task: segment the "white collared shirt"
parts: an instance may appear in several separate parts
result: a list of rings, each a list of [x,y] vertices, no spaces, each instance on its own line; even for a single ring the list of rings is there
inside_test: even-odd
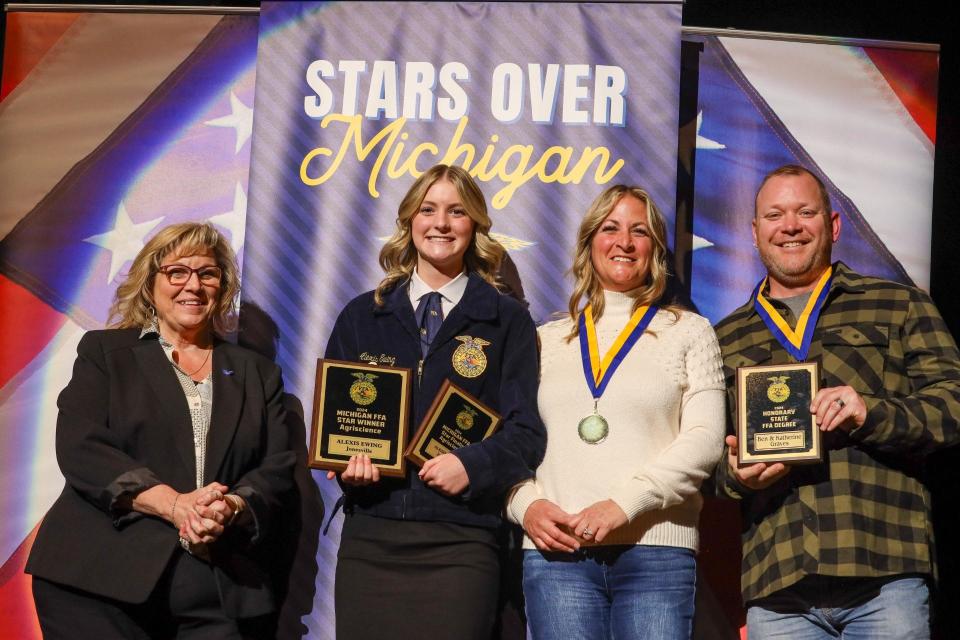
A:
[[[468,283],[468,277],[465,270],[436,291],[441,295],[441,306],[444,318],[448,317],[450,312],[459,302],[462,298]],[[408,292],[412,306],[415,310],[419,304],[420,298],[434,290],[421,279],[416,270],[414,270],[408,288]]]

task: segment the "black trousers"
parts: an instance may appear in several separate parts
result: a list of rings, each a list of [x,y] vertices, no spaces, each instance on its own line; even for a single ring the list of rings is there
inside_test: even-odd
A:
[[[357,640],[387,638],[428,638],[432,640],[489,640],[496,614],[499,584],[498,546],[495,531],[443,522],[414,522],[347,514],[343,527],[336,574],[335,599],[337,637],[342,640]]]
[[[211,638],[238,640],[244,638],[271,637],[258,633],[261,622],[254,622],[251,629],[243,629],[237,621],[227,618],[223,612],[218,589],[211,567],[207,563],[178,550],[164,575],[146,602],[135,604],[122,602],[35,577],[33,581],[33,595],[44,640],[74,640],[78,638],[120,638],[137,640]]]

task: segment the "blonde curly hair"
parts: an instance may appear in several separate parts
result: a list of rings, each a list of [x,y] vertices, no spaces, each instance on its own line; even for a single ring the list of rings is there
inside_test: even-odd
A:
[[[565,337],[568,342],[579,335],[578,319],[587,305],[591,306],[592,315],[595,321],[599,320],[604,310],[604,297],[603,288],[594,268],[592,258],[592,241],[603,222],[623,197],[634,197],[646,207],[648,221],[647,226],[653,245],[653,255],[650,263],[648,277],[633,305],[633,311],[642,306],[659,303],[666,290],[669,271],[667,263],[666,224],[664,217],[646,190],[638,186],[615,185],[606,189],[593,201],[581,223],[578,231],[573,265],[570,270],[576,282],[568,306],[568,313],[573,325],[571,332]],[[666,305],[662,307],[673,314],[675,318],[679,317],[677,305]],[[584,296],[587,302],[581,306],[581,300]]]
[[[382,306],[384,293],[411,277],[416,266],[418,255],[412,239],[412,223],[430,187],[442,180],[450,181],[455,187],[465,211],[474,224],[473,235],[464,256],[465,269],[469,272],[474,272],[494,286],[498,286],[495,279],[504,255],[504,248],[489,236],[491,222],[484,197],[476,183],[466,170],[457,166],[438,164],[423,173],[413,184],[399,205],[395,232],[382,248],[379,255],[379,263],[386,274],[374,292],[375,305]]]
[[[109,320],[118,319],[110,326],[114,328],[141,328],[150,324],[155,316],[153,293],[154,283],[162,260],[167,256],[183,257],[210,251],[222,271],[220,290],[212,315],[213,331],[221,337],[236,328],[237,316],[236,303],[239,291],[239,273],[234,252],[224,237],[209,223],[190,223],[172,224],[163,228],[148,241],[135,258],[126,279],[117,288],[109,314]]]

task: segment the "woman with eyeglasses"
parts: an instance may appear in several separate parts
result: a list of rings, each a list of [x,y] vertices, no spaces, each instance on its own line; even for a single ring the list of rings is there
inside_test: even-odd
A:
[[[221,339],[233,327],[239,282],[234,254],[225,239],[209,224],[184,223],[163,228],[139,251],[124,282],[119,285],[111,311],[114,328],[86,333],[79,343],[72,379],[60,395],[55,448],[66,485],[40,526],[26,569],[33,577],[33,593],[44,638],[271,637],[270,526],[282,495],[292,487],[293,453],[283,418],[281,371],[270,360]]]

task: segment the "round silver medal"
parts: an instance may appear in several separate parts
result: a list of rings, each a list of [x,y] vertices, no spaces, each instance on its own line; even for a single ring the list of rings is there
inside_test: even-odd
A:
[[[578,423],[578,434],[582,441],[589,444],[597,444],[605,440],[609,432],[608,422],[600,415],[595,413],[584,418]]]

